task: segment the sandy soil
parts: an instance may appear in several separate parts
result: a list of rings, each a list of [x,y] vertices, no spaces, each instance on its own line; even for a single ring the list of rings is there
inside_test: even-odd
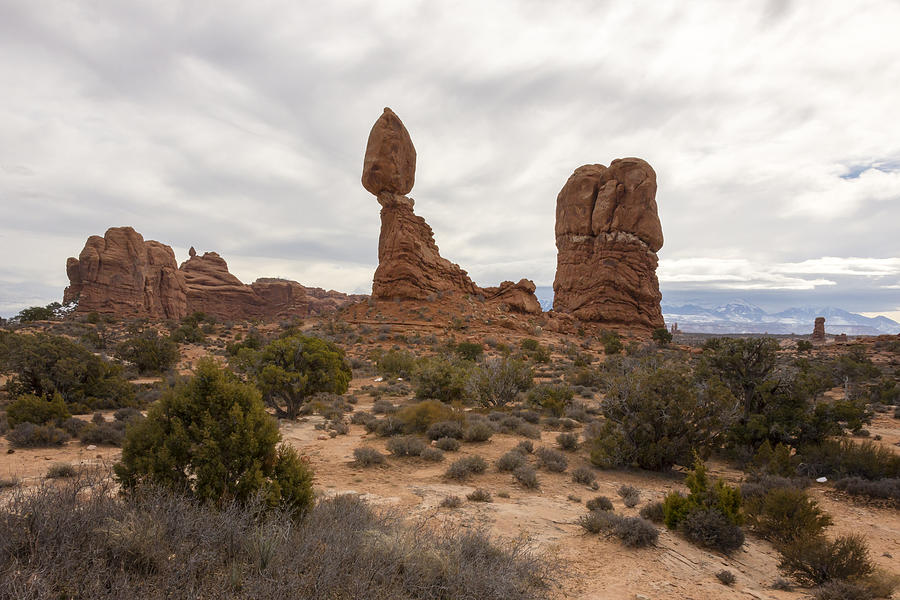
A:
[[[487,529],[506,538],[529,537],[536,549],[558,559],[567,571],[556,592],[560,598],[593,599],[654,598],[692,599],[735,598],[784,599],[805,597],[803,591],[775,591],[769,587],[778,576],[778,554],[769,543],[749,536],[743,549],[728,557],[697,548],[662,527],[656,549],[627,549],[616,540],[585,534],[575,521],[587,511],[583,503],[597,494],[609,496],[620,514],[636,515],[644,502],[660,500],[670,491],[682,488],[682,474],[663,475],[623,471],[597,471],[599,488],[596,492],[571,480],[570,470],[588,461],[585,450],[569,454],[569,471],[561,475],[539,470],[540,491],[527,490],[516,484],[511,476],[493,468],[461,485],[442,476],[449,463],[461,456],[478,454],[491,463],[524,438],[496,433],[488,443],[464,444],[458,453],[447,453],[444,463],[432,464],[416,458],[388,458],[386,467],[358,468],[353,463],[352,449],[366,444],[385,452],[385,440],[367,434],[362,426],[352,426],[348,435],[320,441],[315,425],[321,418],[312,416],[307,422],[282,425],[284,439],[307,454],[316,473],[316,486],[325,494],[360,493],[375,504],[398,507],[412,517]],[[897,570],[895,555],[900,557],[900,511],[871,507],[834,496],[824,485],[810,491],[835,520],[831,535],[862,531],[869,541],[875,561],[882,567]],[[460,509],[444,509],[437,506],[446,495],[463,497],[478,487],[490,490],[495,499],[490,504],[465,501]],[[642,502],[636,508],[626,509],[615,491],[625,483],[642,490]],[[732,587],[723,586],[713,575],[724,568],[733,572],[737,579]],[[738,483],[740,473],[712,464],[711,473]],[[895,435],[897,427],[880,418],[872,425]],[[539,445],[554,446],[557,432],[545,432]],[[371,400],[362,395],[357,410],[368,410]],[[354,388],[365,382],[356,379]],[[504,492],[510,497],[497,497]]]

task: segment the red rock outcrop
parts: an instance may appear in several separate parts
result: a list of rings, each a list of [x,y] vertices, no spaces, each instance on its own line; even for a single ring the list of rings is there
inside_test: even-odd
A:
[[[129,227],[110,228],[103,238],[96,236],[89,238],[79,259],[68,258],[67,273],[71,282],[64,292],[64,303],[78,301],[77,312],[82,313],[94,311],[125,317],[141,317],[153,319],[179,319],[193,312],[199,311],[224,319],[238,320],[256,318],[272,318],[324,314],[366,297],[307,287],[294,281],[262,277],[248,286],[229,272],[226,261],[214,251],[198,255],[192,246],[188,260],[178,267],[171,247],[154,241],[144,241],[142,236]]]
[[[381,230],[379,240],[379,263],[374,276],[372,297],[378,300],[423,300],[433,295],[448,292],[482,297],[517,312],[540,313],[541,309],[534,292],[534,283],[524,279],[517,284],[505,282],[496,288],[481,289],[468,276],[465,270],[441,256],[431,228],[422,217],[415,215],[413,199],[406,196],[411,190],[415,180],[416,152],[407,130],[394,112],[386,107],[383,113],[373,126],[369,136],[363,165],[362,184],[369,192],[375,195],[381,206]]]
[[[108,230],[103,237],[91,236],[77,259],[73,257],[68,258],[66,268],[70,283],[64,293],[64,304],[78,300],[79,313],[94,311],[128,317],[146,317],[156,319],[183,317],[188,312],[185,280],[177,265],[174,253],[170,247],[155,241],[147,241],[131,227],[116,227]]]
[[[617,329],[646,331],[665,326],[660,307],[661,298],[656,271],[658,261],[656,253],[664,244],[655,198],[657,186],[655,173],[648,163],[638,158],[615,159],[608,168],[602,165],[586,165],[578,168],[569,178],[558,195],[555,227],[558,263],[554,287],[554,311],[570,314],[582,321],[596,322]]]
[[[812,341],[814,342],[825,343],[825,317],[816,317],[814,323],[814,330],[812,334]]]

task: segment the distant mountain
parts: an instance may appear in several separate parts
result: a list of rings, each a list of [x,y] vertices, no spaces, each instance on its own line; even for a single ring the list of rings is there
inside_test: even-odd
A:
[[[694,304],[680,305],[662,304],[662,311],[667,324],[678,323],[680,331],[700,333],[740,333],[803,334],[811,333],[815,318],[821,316],[826,317],[826,330],[828,334],[868,335],[895,334],[900,332],[900,324],[883,316],[871,318],[834,307],[801,307],[791,308],[775,313],[768,313],[759,307],[743,301],[735,301],[722,306],[707,308]]]
[[[752,303],[741,299],[735,299],[721,305],[715,306],[690,303],[681,305],[662,303],[662,311],[666,322],[669,326],[677,322],[680,330],[684,332],[733,334],[734,333],[811,334],[815,318],[821,316],[826,317],[826,330],[827,334],[869,335],[892,334],[900,333],[900,323],[882,316],[872,318],[838,308],[823,306],[807,306],[790,308],[774,313],[769,313]],[[550,286],[539,286],[536,290],[536,295],[544,311],[552,309],[553,291]]]

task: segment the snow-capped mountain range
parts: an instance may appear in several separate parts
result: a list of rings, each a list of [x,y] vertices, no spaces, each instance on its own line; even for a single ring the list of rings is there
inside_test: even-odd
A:
[[[724,304],[715,306],[702,303],[675,304],[663,302],[661,307],[667,326],[677,323],[681,332],[733,334],[738,333],[811,334],[815,318],[821,316],[826,318],[826,334],[869,335],[892,334],[900,333],[900,323],[883,316],[869,317],[833,307],[811,306],[796,307],[770,313],[748,301],[737,299]],[[552,309],[553,291],[550,286],[539,286],[535,292],[544,311]]]

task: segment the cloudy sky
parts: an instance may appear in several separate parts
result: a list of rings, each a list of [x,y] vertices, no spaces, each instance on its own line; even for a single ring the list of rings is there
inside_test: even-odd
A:
[[[658,171],[658,205],[667,243],[659,253],[664,302],[695,298],[748,298],[769,309],[809,303],[900,317],[900,1],[748,1],[712,2],[616,1],[307,2],[303,1],[89,1],[0,0],[0,315],[62,298],[66,257],[78,254],[88,236],[122,224],[172,246],[183,261],[189,247],[220,252],[240,279],[277,276],[350,292],[369,292],[376,262],[380,206],[358,183],[368,130],[387,105],[406,123],[418,151],[415,209],[431,223],[442,252],[484,285],[524,277],[551,286],[557,261],[553,233],[556,194],[576,166],[628,156],[643,157]]]

